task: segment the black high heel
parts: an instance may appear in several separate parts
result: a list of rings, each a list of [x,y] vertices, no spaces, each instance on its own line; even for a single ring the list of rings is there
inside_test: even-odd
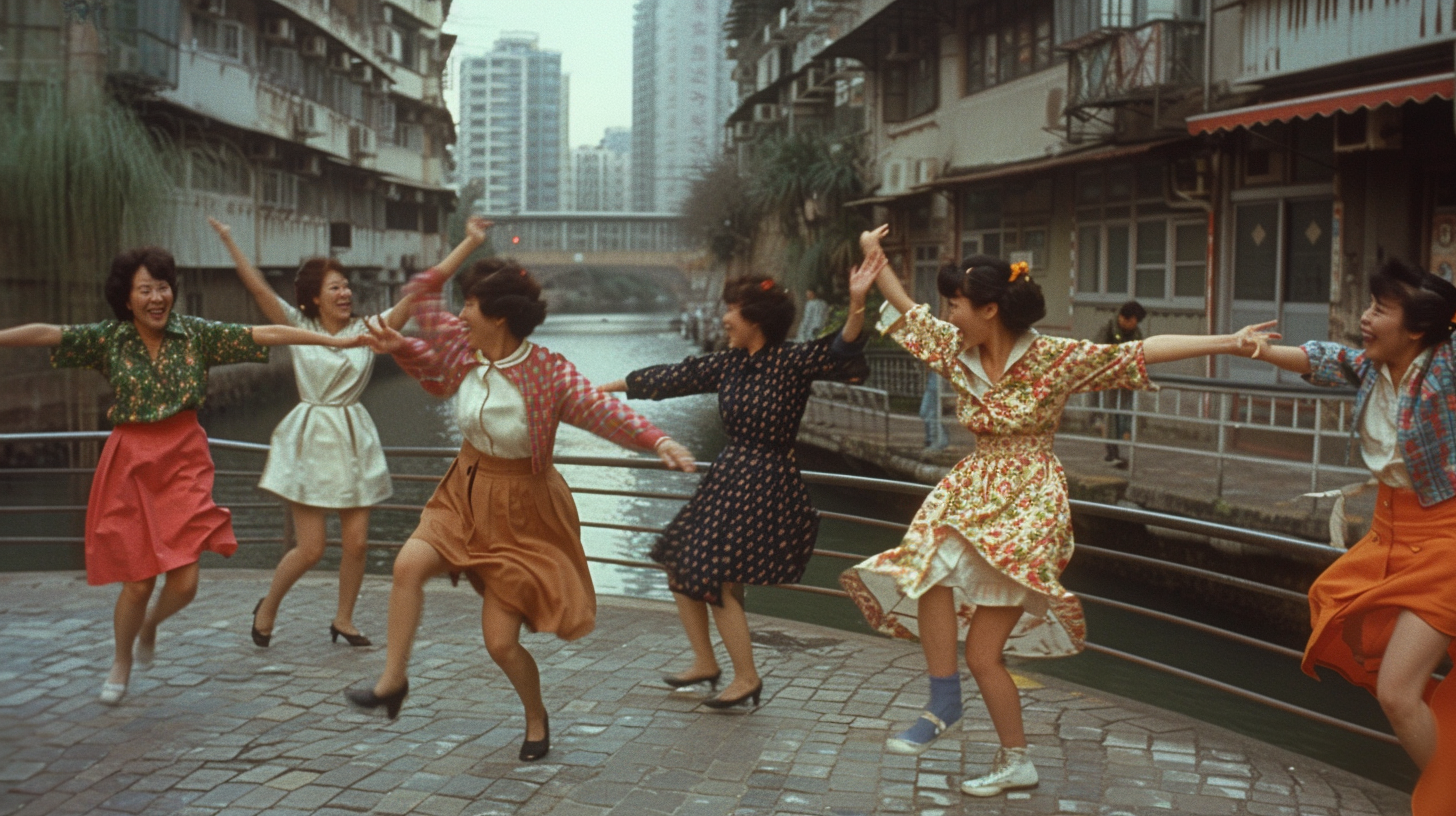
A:
[[[665,675],[662,679],[664,683],[673,688],[680,688],[705,682],[710,684],[715,691],[721,676],[721,670],[710,675],[690,678],[683,678],[673,675]]]
[[[369,638],[361,633],[350,634],[338,629],[332,622],[329,627],[333,643],[337,643],[339,637],[343,636],[350,647],[358,647],[371,646],[372,642]]]
[[[544,724],[545,730],[545,736],[539,740],[524,740],[518,757],[522,761],[534,761],[543,757],[549,753],[550,747],[549,716]]]
[[[350,689],[345,692],[346,698],[350,704],[359,709],[367,711],[383,706],[388,717],[391,721],[396,718],[408,693],[409,685],[407,680],[404,685],[396,691],[386,695],[380,696],[375,694],[372,687],[367,689]]]
[[[703,700],[701,704],[711,709],[728,709],[745,703],[751,698],[753,707],[758,707],[763,685],[761,680],[755,687],[748,692],[738,697],[729,699],[718,697]]]
[[[257,615],[265,598],[259,600],[252,614],[251,637],[254,644],[259,647],[268,647],[271,640],[271,632],[266,634],[260,631],[256,625]]]

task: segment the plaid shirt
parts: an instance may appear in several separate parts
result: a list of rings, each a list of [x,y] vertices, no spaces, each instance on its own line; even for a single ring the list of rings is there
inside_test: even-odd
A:
[[[1397,422],[1398,445],[1408,468],[1421,505],[1428,507],[1456,496],[1456,338],[1434,347],[1424,370],[1415,372],[1399,395],[1399,414]],[[1309,359],[1312,372],[1304,377],[1310,383],[1323,386],[1354,386],[1358,388],[1353,428],[1359,429],[1366,402],[1380,375],[1380,366],[1367,359],[1362,351],[1331,342],[1311,341],[1302,346]]]
[[[521,363],[499,370],[524,396],[531,444],[533,473],[549,468],[558,422],[565,421],[625,447],[650,451],[667,435],[617,399],[598,390],[563,356],[536,345]],[[406,286],[405,293],[417,295],[411,307],[422,336],[407,338],[404,348],[394,354],[394,359],[432,395],[446,398],[454,394],[468,372],[479,365],[468,342],[468,326],[444,308],[441,295],[447,276],[433,268],[417,274]]]

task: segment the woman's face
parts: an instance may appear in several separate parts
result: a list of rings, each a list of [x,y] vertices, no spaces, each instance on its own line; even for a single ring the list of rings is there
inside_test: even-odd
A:
[[[340,322],[346,322],[352,317],[352,294],[348,279],[336,270],[328,270],[323,279],[319,296],[314,298],[321,318],[328,318]]]
[[[159,334],[165,328],[173,306],[174,294],[171,286],[168,282],[154,278],[144,265],[139,266],[133,277],[131,290],[128,300],[128,306],[132,312],[134,323],[140,328],[145,328]]]
[[[751,349],[756,346],[762,346],[765,340],[762,330],[758,325],[745,318],[737,305],[730,305],[722,320],[729,348],[740,348]]]
[[[1414,358],[1420,351],[1421,334],[1409,332],[1404,326],[1404,310],[1397,301],[1380,299],[1372,296],[1370,304],[1361,316],[1360,329],[1367,357],[1375,362],[1387,363]]]
[[[474,298],[467,298],[459,316],[469,330],[469,344],[473,349],[482,350],[510,335],[504,318],[482,315],[478,301]]]
[[[978,346],[985,342],[1000,325],[999,316],[999,306],[993,302],[977,307],[965,296],[943,298],[944,319],[959,329],[965,341],[966,348]]]

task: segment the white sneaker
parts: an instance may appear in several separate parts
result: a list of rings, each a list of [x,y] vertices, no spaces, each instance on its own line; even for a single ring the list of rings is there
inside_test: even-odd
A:
[[[1028,755],[1028,747],[1009,748],[1003,747],[997,751],[990,773],[962,783],[961,788],[962,792],[968,795],[980,797],[994,796],[1006,791],[1030,788],[1037,786],[1039,779],[1037,772]]]
[[[104,683],[98,699],[103,704],[113,706],[118,704],[126,694],[127,688],[127,684],[123,683],[114,683],[109,681]]]
[[[924,742],[915,742],[898,736],[887,738],[886,743],[886,750],[890,753],[901,755],[919,755],[923,753],[944,733],[955,728],[960,721],[959,719],[947,724],[938,717],[927,710],[922,712],[919,717],[931,724],[933,732],[928,740]]]

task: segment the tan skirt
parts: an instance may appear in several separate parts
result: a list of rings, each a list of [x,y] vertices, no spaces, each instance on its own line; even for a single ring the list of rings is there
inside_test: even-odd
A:
[[[553,633],[565,640],[578,639],[594,629],[596,610],[594,589],[580,538],[580,524],[576,508],[565,481],[553,467],[533,474],[531,459],[499,459],[482,454],[467,442],[428,502],[412,537],[428,542],[450,565],[452,573],[464,574],[482,596],[487,593],[520,614],[533,631]]]

